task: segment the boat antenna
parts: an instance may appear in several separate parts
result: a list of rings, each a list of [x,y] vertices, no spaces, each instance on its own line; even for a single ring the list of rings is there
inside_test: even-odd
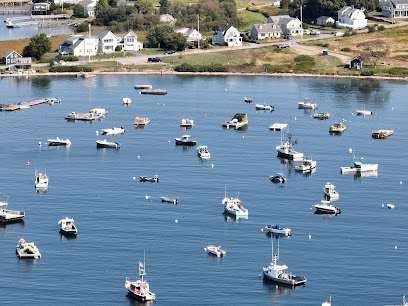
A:
[[[227,185],[225,185],[225,197],[226,199],[226,195]]]

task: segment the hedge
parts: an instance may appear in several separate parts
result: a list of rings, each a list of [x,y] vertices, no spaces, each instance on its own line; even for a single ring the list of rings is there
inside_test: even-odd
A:
[[[186,63],[184,63],[180,65],[176,67],[175,66],[175,71],[180,72],[228,72],[227,68],[220,64],[200,65],[193,65]]]
[[[93,70],[93,68],[92,67],[84,66],[58,66],[56,67],[51,67],[49,70],[49,72],[92,72]]]

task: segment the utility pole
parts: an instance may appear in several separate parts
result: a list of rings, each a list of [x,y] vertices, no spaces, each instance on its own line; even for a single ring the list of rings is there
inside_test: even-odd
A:
[[[90,62],[91,57],[89,45],[91,41],[91,25],[90,22],[88,26],[89,26],[88,42],[88,54],[89,58],[88,61]]]
[[[303,18],[302,11],[303,5],[301,2],[300,6],[300,10],[301,24],[301,42],[303,42]]]
[[[198,52],[200,48],[200,36],[199,38],[200,34],[199,21],[199,14],[197,15],[198,29]]]

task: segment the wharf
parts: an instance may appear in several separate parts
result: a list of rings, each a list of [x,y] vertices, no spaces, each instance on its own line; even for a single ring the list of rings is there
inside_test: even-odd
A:
[[[30,107],[42,104],[47,103],[53,104],[55,102],[60,103],[60,100],[55,98],[41,98],[43,99],[38,99],[31,102],[20,102],[19,104],[13,105],[4,104],[0,104],[0,111],[15,111],[23,109],[26,109]]]
[[[377,139],[385,139],[393,135],[394,134],[394,130],[377,130],[379,131],[374,131],[372,134],[372,138]]]

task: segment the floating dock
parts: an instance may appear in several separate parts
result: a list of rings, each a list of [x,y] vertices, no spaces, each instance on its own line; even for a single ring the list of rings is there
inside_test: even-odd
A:
[[[275,123],[269,127],[269,130],[274,131],[281,131],[286,129],[288,125],[287,124]]]
[[[30,108],[30,107],[38,105],[47,103],[51,104],[56,103],[61,103],[61,100],[56,98],[44,98],[36,100],[35,100],[31,102],[19,102],[21,103],[15,105],[1,104],[0,107],[0,111],[14,111],[26,109]]]
[[[164,90],[158,89],[156,90],[143,90],[140,92],[141,94],[156,95],[165,95],[167,94],[167,90]]]
[[[379,131],[374,131],[372,134],[372,138],[377,139],[385,139],[393,135],[394,134],[394,130],[377,130]]]

